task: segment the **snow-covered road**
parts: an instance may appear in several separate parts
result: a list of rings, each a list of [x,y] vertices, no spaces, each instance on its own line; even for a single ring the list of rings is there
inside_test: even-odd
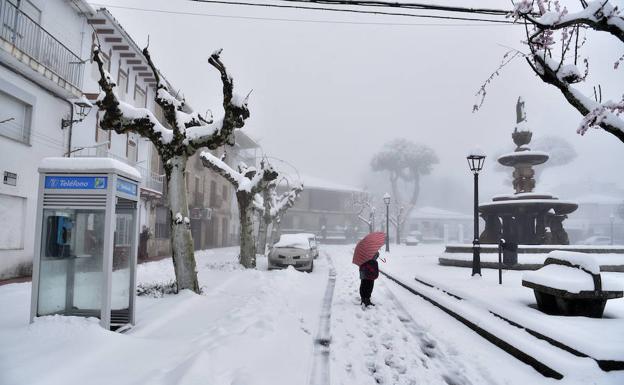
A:
[[[362,311],[359,305],[359,279],[357,268],[351,264],[352,246],[331,248],[337,275],[336,288],[332,315],[331,384],[337,385],[358,384],[442,384],[455,385],[547,383],[548,381],[528,367],[483,340],[476,334],[429,303],[411,294],[382,276],[376,282],[372,298],[376,306]]]
[[[188,385],[192,384],[293,385],[439,384],[444,385],[519,384],[575,384],[566,378],[561,381],[546,378],[493,345],[442,311],[382,276],[375,284],[372,299],[377,306],[363,310],[359,304],[359,276],[357,267],[350,262],[354,246],[324,246],[312,274],[292,270],[266,271],[266,258],[259,258],[257,270],[244,270],[236,263],[236,248],[203,251],[197,254],[200,285],[204,286],[204,295],[185,292],[160,298],[138,297],[137,325],[124,335],[100,329],[96,321],[70,317],[42,317],[29,326],[30,282],[0,286],[0,385],[125,384]],[[139,283],[166,282],[174,277],[170,259],[140,265],[138,273]],[[419,259],[414,257],[414,264],[401,265],[405,276],[418,269]]]

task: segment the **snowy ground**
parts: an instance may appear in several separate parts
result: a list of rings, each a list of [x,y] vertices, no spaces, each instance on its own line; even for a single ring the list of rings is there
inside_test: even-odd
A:
[[[315,385],[321,383],[342,384],[439,384],[446,385],[491,384],[612,384],[623,383],[621,374],[588,372],[584,377],[572,376],[561,381],[547,379],[483,339],[435,307],[382,277],[376,282],[372,299],[378,306],[362,310],[359,305],[357,268],[351,264],[352,246],[322,246],[322,252],[311,274],[290,270],[266,271],[266,259],[260,258],[258,270],[242,270],[235,261],[236,249],[219,249],[198,253],[199,280],[205,291],[204,296],[186,292],[161,298],[138,297],[136,326],[123,335],[101,329],[95,320],[66,317],[44,317],[29,325],[30,282],[0,286],[0,384],[181,384],[306,384]],[[470,273],[465,269],[441,268],[435,265],[433,255],[439,252],[437,247],[425,246],[395,248],[385,268],[411,279],[417,274],[463,285],[463,292],[469,294],[473,281],[460,278]],[[323,334],[320,322],[331,267],[328,258],[333,261],[336,277],[331,305],[329,359],[324,361],[314,340]],[[141,265],[138,272],[138,282],[165,282],[173,278],[171,260],[164,260]],[[619,321],[624,318],[623,300],[607,307],[608,321]],[[493,290],[494,274],[485,273],[483,291]],[[512,273],[505,273],[506,285],[513,285]]]

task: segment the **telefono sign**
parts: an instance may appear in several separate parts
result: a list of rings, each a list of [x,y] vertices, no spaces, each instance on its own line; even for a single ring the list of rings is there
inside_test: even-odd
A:
[[[93,189],[101,189],[103,190],[107,188],[107,184],[108,178],[106,177],[60,176],[46,176],[44,186],[47,189],[74,189],[78,190]]]

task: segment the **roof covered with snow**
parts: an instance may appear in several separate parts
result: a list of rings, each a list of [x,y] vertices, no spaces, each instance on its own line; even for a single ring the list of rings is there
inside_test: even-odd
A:
[[[449,219],[470,220],[474,218],[470,215],[443,209],[438,208],[430,206],[415,208],[410,215],[410,218],[415,219]]]
[[[67,158],[65,157],[51,157],[42,159],[39,168],[39,172],[88,173],[106,173],[113,172],[128,177],[137,181],[141,181],[141,174],[133,167],[116,159],[110,158],[86,157]]]
[[[313,176],[308,175],[300,174],[301,181],[304,185],[304,189],[313,189],[328,190],[350,192],[362,192],[364,189],[347,185],[337,182],[327,180]]]

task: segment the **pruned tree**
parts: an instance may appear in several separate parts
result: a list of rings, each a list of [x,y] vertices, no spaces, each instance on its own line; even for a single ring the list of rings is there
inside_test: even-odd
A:
[[[376,221],[375,216],[376,212],[376,208],[373,203],[371,194],[367,193],[352,193],[352,200],[351,204],[355,211],[355,214],[360,221],[366,224],[370,233],[375,231],[375,223]]]
[[[178,290],[187,289],[199,292],[192,237],[190,227],[185,178],[184,174],[188,158],[201,148],[215,149],[225,144],[234,144],[234,130],[243,127],[245,121],[249,116],[246,98],[241,98],[234,93],[234,82],[220,58],[221,50],[214,52],[207,61],[220,72],[223,88],[223,101],[224,115],[218,119],[206,118],[195,112],[184,100],[173,94],[153,63],[147,48],[142,51],[156,81],[155,103],[162,108],[166,125],[159,122],[152,112],[145,108],[136,108],[118,98],[115,91],[116,85],[104,68],[100,55],[100,47],[95,47],[92,57],[98,66],[100,77],[98,82],[102,91],[96,103],[100,111],[104,112],[100,119],[100,128],[107,130],[112,130],[119,134],[136,133],[152,142],[161,158],[164,165],[167,189],[168,202],[171,213],[171,237],[172,255]]]
[[[557,0],[519,0],[514,5],[514,9],[510,16],[524,23],[527,37],[526,43],[529,49],[528,54],[517,51],[506,53],[506,58],[498,69],[482,86],[478,93],[482,103],[485,96],[485,87],[505,64],[517,57],[524,57],[535,74],[544,82],[557,88],[571,106],[584,116],[576,131],[583,136],[589,128],[600,128],[624,142],[624,120],[620,115],[624,110],[624,97],[620,89],[616,92],[620,100],[602,101],[602,86],[593,87],[593,98],[577,88],[575,84],[584,82],[589,74],[589,62],[587,58],[581,59],[585,67],[583,73],[578,67],[581,57],[581,49],[587,40],[585,34],[588,30],[610,34],[624,44],[624,18],[616,5],[610,0],[580,0],[581,10],[572,13]],[[613,63],[616,70],[624,58],[623,54]],[[474,110],[478,109],[481,104],[476,104]],[[614,82],[609,85],[618,84]]]
[[[371,167],[373,171],[388,172],[393,198],[397,208],[403,212],[397,210],[397,216],[399,220],[394,222],[397,227],[397,241],[400,241],[400,230],[402,226],[415,206],[419,196],[420,190],[420,180],[422,176],[430,174],[434,165],[440,162],[434,150],[426,145],[414,143],[406,139],[400,138],[389,142],[384,145],[381,151],[375,154],[371,162]],[[398,184],[402,181],[411,186],[411,191],[409,199],[404,200]]]
[[[246,268],[256,268],[256,240],[254,232],[254,227],[256,212],[260,212],[264,210],[262,199],[262,194],[268,189],[271,182],[277,178],[278,174],[267,162],[262,161],[259,170],[252,166],[248,166],[242,163],[238,166],[238,170],[235,170],[225,163],[225,157],[218,158],[209,152],[205,151],[199,154],[204,166],[212,170],[226,179],[235,189],[239,213],[240,223],[240,250],[239,261]]]
[[[266,250],[267,238],[267,234],[270,228],[279,235],[279,227],[282,218],[288,209],[294,206],[303,189],[303,185],[299,184],[280,194],[277,193],[277,189],[278,183],[273,180],[263,192],[263,209],[260,215],[260,221],[258,235],[258,249],[263,252]]]

